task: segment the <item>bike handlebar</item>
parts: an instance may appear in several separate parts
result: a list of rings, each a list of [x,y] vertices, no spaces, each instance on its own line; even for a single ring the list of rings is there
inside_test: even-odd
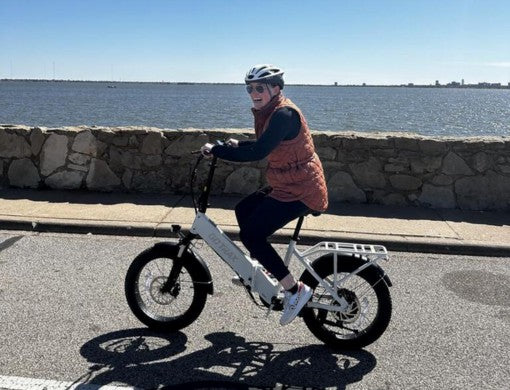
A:
[[[190,194],[191,194],[195,210],[195,212],[199,211],[205,213],[207,209],[208,205],[208,201],[209,197],[215,170],[217,163],[217,157],[212,154],[211,159],[210,167],[205,185],[203,187],[198,199],[198,206],[195,202],[195,198],[194,193],[193,186],[196,176],[198,166],[203,158],[205,157],[201,150],[196,150],[191,152],[191,154],[199,154],[195,165],[193,169],[191,174],[190,187]],[[216,145],[224,145],[225,141],[217,140],[215,142]]]

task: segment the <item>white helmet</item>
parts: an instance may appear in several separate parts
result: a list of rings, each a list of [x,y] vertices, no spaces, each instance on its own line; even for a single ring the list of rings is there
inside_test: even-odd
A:
[[[260,65],[256,65],[249,70],[246,74],[245,79],[245,83],[255,82],[271,84],[280,86],[280,89],[283,89],[284,84],[283,75],[284,73],[281,69],[269,64],[264,64]]]

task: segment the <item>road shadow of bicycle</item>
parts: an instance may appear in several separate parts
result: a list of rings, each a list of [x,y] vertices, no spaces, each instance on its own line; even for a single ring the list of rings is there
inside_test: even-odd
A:
[[[99,385],[122,384],[146,389],[153,388],[174,389],[178,388],[197,389],[232,388],[260,388],[269,389],[282,386],[296,388],[322,388],[329,387],[344,388],[350,383],[358,382],[376,366],[376,358],[368,351],[333,351],[322,345],[308,345],[289,350],[276,351],[274,344],[262,342],[249,342],[232,332],[216,332],[205,336],[206,340],[211,343],[210,347],[185,354],[187,338],[181,331],[170,335],[152,332],[146,329],[131,329],[104,334],[89,341],[82,346],[80,353],[92,365],[87,373],[75,382]]]

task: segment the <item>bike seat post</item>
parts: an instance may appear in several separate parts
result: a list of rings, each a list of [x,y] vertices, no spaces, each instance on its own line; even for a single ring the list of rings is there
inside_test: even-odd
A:
[[[304,216],[300,216],[302,217],[299,217],[297,224],[292,237],[292,240],[297,242],[299,239],[299,234],[304,220]]]

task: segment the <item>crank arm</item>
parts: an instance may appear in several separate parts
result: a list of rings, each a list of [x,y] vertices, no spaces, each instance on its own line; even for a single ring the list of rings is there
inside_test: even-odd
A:
[[[306,306],[306,307],[313,308],[321,309],[332,312],[342,312],[344,311],[340,306],[336,305],[329,305],[316,302],[308,302]]]

